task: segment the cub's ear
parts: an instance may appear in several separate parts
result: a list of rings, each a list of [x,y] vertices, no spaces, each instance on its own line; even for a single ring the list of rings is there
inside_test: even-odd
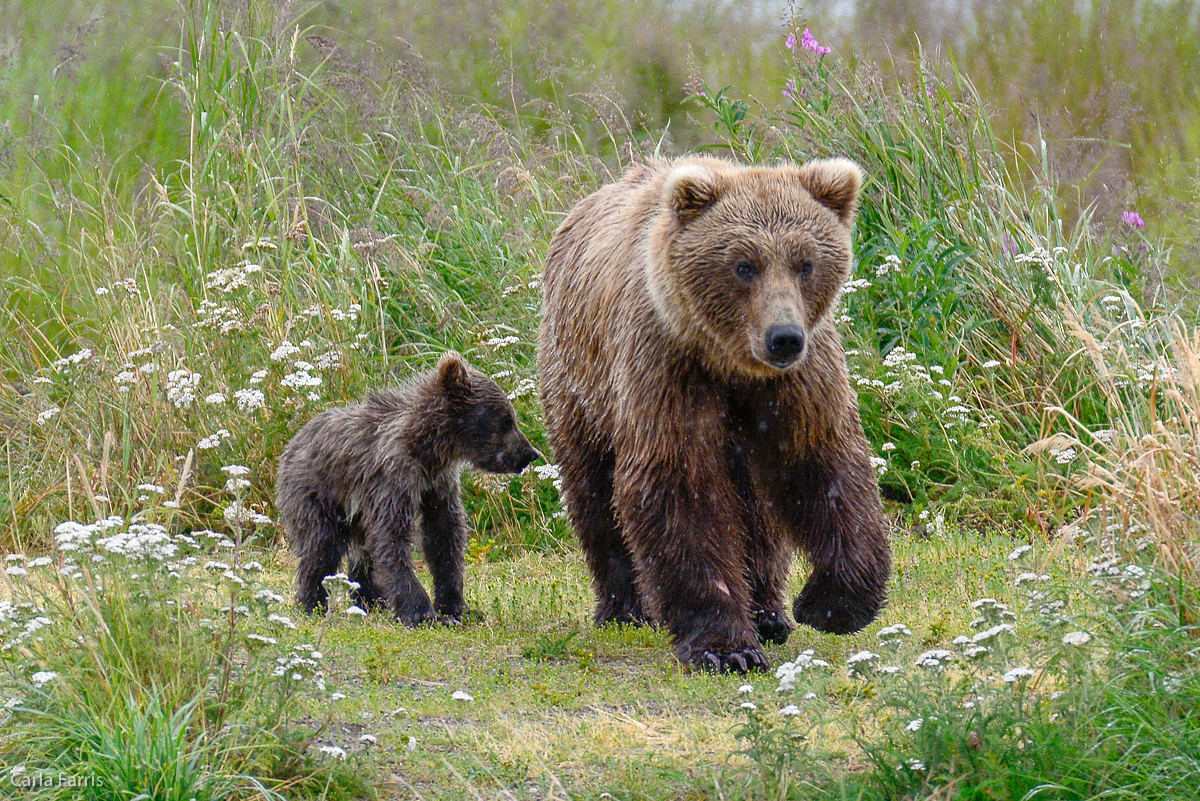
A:
[[[721,190],[719,178],[708,168],[699,164],[684,162],[673,168],[667,177],[664,185],[663,196],[680,221],[687,223],[698,217],[718,199]]]
[[[436,371],[443,386],[448,390],[458,390],[465,389],[469,383],[468,370],[466,362],[460,354],[454,351],[448,351],[440,359],[437,365]]]
[[[849,226],[853,220],[857,206],[857,202],[864,178],[862,170],[853,161],[843,158],[811,161],[799,167],[799,181],[816,201],[834,211],[842,223]]]

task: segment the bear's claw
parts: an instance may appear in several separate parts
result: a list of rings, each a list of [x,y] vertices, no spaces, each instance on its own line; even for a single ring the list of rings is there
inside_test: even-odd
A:
[[[767,670],[769,666],[767,659],[758,648],[746,648],[739,651],[728,652],[720,654],[709,651],[703,651],[693,658],[693,664],[698,668],[704,671],[723,674],[728,673],[744,674],[753,670]]]

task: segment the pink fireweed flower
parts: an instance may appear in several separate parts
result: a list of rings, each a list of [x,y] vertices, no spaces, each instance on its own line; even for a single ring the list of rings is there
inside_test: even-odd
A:
[[[1141,229],[1145,227],[1145,222],[1136,211],[1130,211],[1122,214],[1122,222],[1129,227],[1134,228]]]
[[[785,87],[782,92],[783,96],[792,100],[796,100],[796,92],[797,90],[794,81],[790,80],[786,82]]]
[[[813,52],[819,56],[826,55],[831,53],[831,48],[823,46],[812,36],[808,28],[805,28],[802,34],[801,46]]]
[[[790,32],[787,37],[785,44],[786,47],[794,53],[797,45],[797,40],[794,32]]]

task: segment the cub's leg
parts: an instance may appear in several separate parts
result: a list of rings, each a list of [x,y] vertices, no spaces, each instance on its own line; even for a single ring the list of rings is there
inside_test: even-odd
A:
[[[386,605],[387,599],[377,587],[370,555],[366,550],[360,532],[359,537],[351,542],[348,552],[347,569],[349,581],[359,584],[358,589],[351,589],[351,600],[357,606],[367,612]]]
[[[349,534],[337,509],[329,504],[324,504],[310,497],[292,498],[281,515],[294,553],[299,561],[296,576],[296,600],[307,614],[317,610],[326,611],[328,606],[328,593],[322,582],[328,576],[336,574],[348,544]]]
[[[369,554],[378,590],[384,594],[397,619],[406,626],[414,627],[435,618],[434,611],[428,595],[416,576],[411,556],[411,549],[415,519],[415,503],[410,493],[396,492],[397,482],[382,481],[367,494],[372,499],[373,507],[364,513],[365,547]]]
[[[446,474],[422,493],[420,501],[423,527],[423,549],[425,558],[432,575],[434,591],[434,611],[446,622],[460,622],[464,611],[463,593],[464,555],[469,535],[467,516],[461,500],[458,475]]]

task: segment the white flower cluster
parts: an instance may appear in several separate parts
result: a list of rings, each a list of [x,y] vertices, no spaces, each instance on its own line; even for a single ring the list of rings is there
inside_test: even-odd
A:
[[[272,361],[279,362],[295,354],[301,353],[301,349],[286,339],[268,356]]]
[[[349,305],[346,311],[342,311],[339,307],[330,309],[329,314],[331,318],[337,321],[356,321],[361,310],[361,306],[356,303]]]
[[[93,354],[92,349],[85,348],[69,356],[55,360],[50,364],[56,372],[60,372],[66,368],[78,364],[91,358]]]
[[[193,544],[194,540],[184,535],[171,535],[161,524],[136,522],[127,523],[123,517],[114,515],[87,525],[68,520],[54,529],[56,549],[61,552],[73,552],[87,550],[122,556],[131,559],[150,560],[162,562],[177,555],[179,542]]]
[[[218,269],[208,274],[206,278],[206,289],[219,289],[227,294],[231,293],[240,288],[248,286],[248,276],[262,272],[262,266],[247,260],[244,260],[234,267]]]
[[[201,317],[197,324],[198,329],[217,329],[222,334],[226,334],[243,329],[244,325],[242,314],[236,307],[221,304],[208,300],[202,300],[199,309]]]
[[[341,366],[344,355],[341,351],[333,349],[315,357],[315,364],[317,368],[323,370],[335,368]]]
[[[234,392],[233,395],[238,407],[241,412],[246,413],[252,412],[265,407],[265,395],[262,391],[254,389],[242,389]]]
[[[223,441],[230,439],[233,435],[227,429],[221,428],[216,432],[201,439],[196,446],[199,449],[204,450],[219,447]]]
[[[894,254],[887,255],[882,264],[878,265],[875,271],[876,277],[883,277],[892,272],[900,273],[901,269],[901,261],[900,257]]]
[[[201,375],[186,368],[182,368],[170,372],[167,377],[166,393],[169,400],[179,409],[190,407],[195,399],[196,390],[201,379]]]
[[[536,381],[531,378],[524,378],[518,384],[516,388],[506,395],[511,401],[529,394],[535,391],[537,387]]]
[[[1067,248],[1059,246],[1051,251],[1036,245],[1030,252],[1016,255],[1014,259],[1016,263],[1034,265],[1041,268],[1049,279],[1053,281],[1057,280],[1056,260],[1067,252]]]
[[[775,671],[775,676],[780,682],[776,692],[787,692],[793,690],[797,676],[807,669],[830,668],[829,662],[815,657],[813,649],[807,649],[799,654],[794,661],[782,663]]]

